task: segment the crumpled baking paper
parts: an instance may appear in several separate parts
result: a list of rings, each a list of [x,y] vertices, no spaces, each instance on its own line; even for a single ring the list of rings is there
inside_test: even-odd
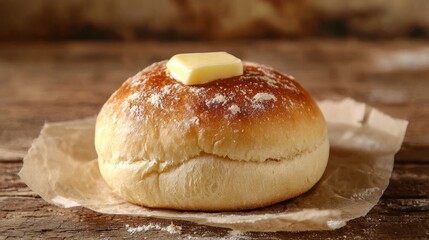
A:
[[[408,121],[393,118],[365,104],[347,98],[340,101],[327,100],[318,102],[328,124],[329,137],[331,145],[329,163],[321,180],[308,192],[296,198],[267,207],[248,211],[224,212],[211,213],[178,211],[146,208],[129,203],[112,193],[99,172],[94,144],[95,118],[55,123],[46,123],[24,159],[24,165],[19,175],[27,185],[49,203],[66,208],[80,206],[91,209],[99,213],[133,215],[192,221],[201,224],[228,228],[240,231],[300,231],[337,229],[345,225],[347,221],[366,215],[377,203],[387,186],[393,169],[394,155],[401,147],[407,127]]]

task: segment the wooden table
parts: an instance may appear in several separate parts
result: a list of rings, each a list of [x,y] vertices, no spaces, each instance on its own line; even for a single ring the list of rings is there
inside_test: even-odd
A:
[[[181,235],[173,235],[165,231],[154,230],[130,234],[124,225],[136,226],[151,223],[167,226],[171,221],[152,218],[104,215],[81,208],[64,209],[48,204],[29,189],[16,174],[22,166],[22,159],[33,139],[37,136],[44,122],[76,119],[96,115],[102,104],[124,80],[152,62],[169,58],[173,53],[199,51],[226,50],[244,59],[267,64],[293,75],[317,98],[328,98],[348,96],[372,105],[393,116],[410,120],[409,128],[402,148],[396,156],[394,169],[389,186],[378,204],[367,216],[351,221],[344,227],[336,231],[289,233],[285,232],[269,233],[247,233],[239,237],[244,238],[257,237],[265,239],[290,238],[295,239],[322,238],[380,238],[384,239],[401,238],[415,238],[428,239],[429,232],[429,43],[414,41],[366,42],[352,40],[333,40],[269,41],[218,42],[159,42],[151,41],[135,43],[68,43],[0,44],[0,239],[20,238],[133,238],[164,239],[213,237],[238,238],[231,235],[228,229],[210,227],[183,221],[172,221],[183,228]]]

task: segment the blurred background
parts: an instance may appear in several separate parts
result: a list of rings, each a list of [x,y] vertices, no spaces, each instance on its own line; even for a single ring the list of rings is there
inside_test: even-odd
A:
[[[429,139],[422,129],[428,128],[425,119],[429,119],[429,0],[232,0],[201,1],[197,0],[90,0],[0,0],[0,154],[14,160],[23,157],[45,121],[62,121],[96,115],[102,105],[125,80],[150,64],[184,52],[226,51],[242,59],[265,64],[292,75],[314,96],[319,99],[349,97],[376,107],[393,116],[409,119],[411,123],[405,143],[410,152],[416,152],[414,159],[424,158],[429,155],[429,150],[423,154],[417,153],[421,146],[429,146]]]
[[[233,0],[202,1],[198,0],[129,0],[125,1],[113,0],[18,0],[1,0],[0,5],[0,41],[24,41],[45,40],[49,41],[66,40],[120,40],[124,41],[150,39],[175,40],[221,40],[257,38],[290,38],[288,39],[315,37],[353,37],[367,39],[405,38],[429,38],[429,0],[364,0],[354,1],[332,0]]]

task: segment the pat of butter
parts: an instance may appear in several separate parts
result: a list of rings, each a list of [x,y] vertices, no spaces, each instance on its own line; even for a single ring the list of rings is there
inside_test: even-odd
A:
[[[225,52],[208,52],[206,53],[194,53],[178,54],[172,57],[167,63],[167,67],[172,77],[186,85],[192,85],[203,84],[217,80],[242,75],[243,73],[243,65],[241,60],[232,55]]]

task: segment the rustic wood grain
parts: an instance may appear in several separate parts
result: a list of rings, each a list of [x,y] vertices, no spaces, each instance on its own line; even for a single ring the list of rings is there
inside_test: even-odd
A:
[[[183,227],[181,235],[174,235],[161,231],[150,231],[131,234],[126,231],[125,225],[136,226],[152,223],[168,226],[172,221],[163,219],[107,215],[99,214],[83,208],[62,209],[49,204],[33,193],[16,175],[23,164],[19,162],[0,163],[0,217],[2,224],[0,224],[0,232],[4,232],[6,236],[19,238],[24,237],[72,237],[77,238],[90,237],[95,238],[124,237],[128,238],[139,237],[170,239],[194,237],[231,237],[231,232],[227,229],[204,226],[184,221],[173,221],[177,225]],[[429,183],[428,178],[429,166],[423,166],[414,164],[406,165],[400,165],[395,166],[392,179],[386,193],[375,208],[367,216],[349,222],[347,226],[338,230],[322,232],[292,233],[283,232],[273,233],[247,233],[240,237],[257,237],[274,239],[289,238],[297,239],[320,238],[373,238],[380,239],[387,238],[393,235],[401,239],[412,236],[423,238],[429,234],[429,191]],[[410,169],[420,169],[417,171],[410,173]]]
[[[214,238],[247,239],[251,238],[274,239],[290,238],[295,239],[323,238],[344,239],[348,238],[375,239],[429,239],[429,136],[427,132],[427,120],[429,116],[429,43],[410,41],[372,42],[324,40],[309,40],[301,42],[267,41],[232,42],[150,42],[128,43],[70,43],[0,44],[0,239],[67,238],[90,238],[97,239],[132,238],[162,239],[193,238]],[[317,98],[331,98],[349,96],[372,105],[393,116],[408,119],[410,123],[404,144],[396,156],[395,165],[390,184],[379,203],[367,216],[351,221],[344,227],[336,231],[293,233],[248,233],[237,237],[227,229],[210,227],[183,221],[172,221],[183,228],[181,235],[154,230],[132,234],[127,231],[125,225],[135,226],[152,223],[168,226],[171,220],[98,214],[83,208],[62,209],[48,204],[29,189],[16,175],[22,165],[22,158],[45,121],[68,120],[96,115],[100,107],[109,96],[124,80],[152,62],[168,58],[176,52],[226,50],[244,59],[263,63],[292,74]]]

